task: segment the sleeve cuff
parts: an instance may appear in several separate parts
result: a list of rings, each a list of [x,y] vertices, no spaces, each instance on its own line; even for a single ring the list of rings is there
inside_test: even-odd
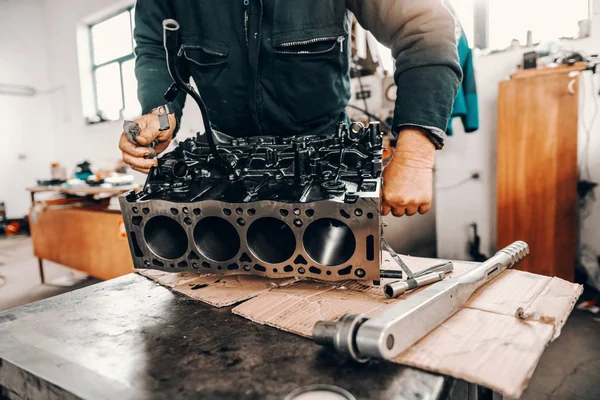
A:
[[[404,123],[397,126],[394,130],[397,136],[400,131],[405,128],[419,128],[428,138],[435,146],[436,150],[440,150],[443,148],[444,142],[447,136],[445,132],[440,129],[436,127],[426,126],[419,124]]]

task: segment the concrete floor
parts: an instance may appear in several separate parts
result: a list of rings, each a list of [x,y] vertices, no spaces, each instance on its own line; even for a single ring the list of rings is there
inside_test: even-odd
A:
[[[561,335],[545,352],[522,399],[529,400],[561,400],[565,399],[594,400],[600,399],[600,316],[575,310],[564,327]],[[67,287],[40,284],[37,261],[32,254],[31,239],[24,237],[0,238],[0,311],[63,293],[99,282],[57,264],[45,262],[46,279],[52,283],[64,284],[73,281],[80,281],[75,286]]]
[[[41,284],[37,260],[33,255],[32,243],[29,237],[0,237],[0,311],[37,301],[99,282],[96,278],[89,278],[85,275],[55,263],[44,261],[44,269],[47,285]],[[63,286],[71,284],[77,282],[74,286]]]

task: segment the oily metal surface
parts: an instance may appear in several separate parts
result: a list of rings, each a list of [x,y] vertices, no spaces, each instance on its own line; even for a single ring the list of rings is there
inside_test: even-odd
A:
[[[359,399],[405,398],[410,399],[436,399],[443,395],[450,378],[444,377],[385,362],[355,363],[341,358],[304,338],[255,323],[231,314],[229,308],[216,309],[185,296],[173,292],[139,275],[131,274],[123,277],[0,313],[0,385],[7,391],[22,398],[148,399],[282,399],[294,389],[313,384],[328,384],[343,388]]]

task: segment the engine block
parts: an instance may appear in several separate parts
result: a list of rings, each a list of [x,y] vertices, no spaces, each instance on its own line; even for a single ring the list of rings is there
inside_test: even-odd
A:
[[[233,170],[224,170],[202,137],[188,139],[180,143],[176,149],[158,159],[158,167],[152,169],[142,191],[127,193],[119,198],[135,268],[149,268],[175,272],[196,271],[220,275],[249,274],[278,278],[287,277],[307,277],[329,280],[353,279],[378,280],[381,254],[380,241],[381,236],[380,205],[382,158],[382,141],[379,125],[373,122],[367,127],[355,123],[349,126],[342,122],[331,135],[290,137],[227,138],[216,145],[219,156],[232,166]]]

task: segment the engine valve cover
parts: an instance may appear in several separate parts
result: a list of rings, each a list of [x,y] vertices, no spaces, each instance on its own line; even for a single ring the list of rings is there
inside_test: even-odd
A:
[[[201,137],[188,139],[180,143],[176,149],[160,158],[157,167],[152,169],[142,190],[125,194],[119,198],[135,268],[164,270],[171,272],[194,271],[219,275],[248,274],[277,278],[290,277],[308,277],[331,281],[347,279],[378,280],[381,254],[380,243],[381,231],[380,208],[382,141],[378,123],[372,123],[367,127],[354,123],[349,127],[344,123],[339,123],[335,132],[328,136],[228,138],[217,143],[218,154],[235,168],[232,172],[223,169]]]

